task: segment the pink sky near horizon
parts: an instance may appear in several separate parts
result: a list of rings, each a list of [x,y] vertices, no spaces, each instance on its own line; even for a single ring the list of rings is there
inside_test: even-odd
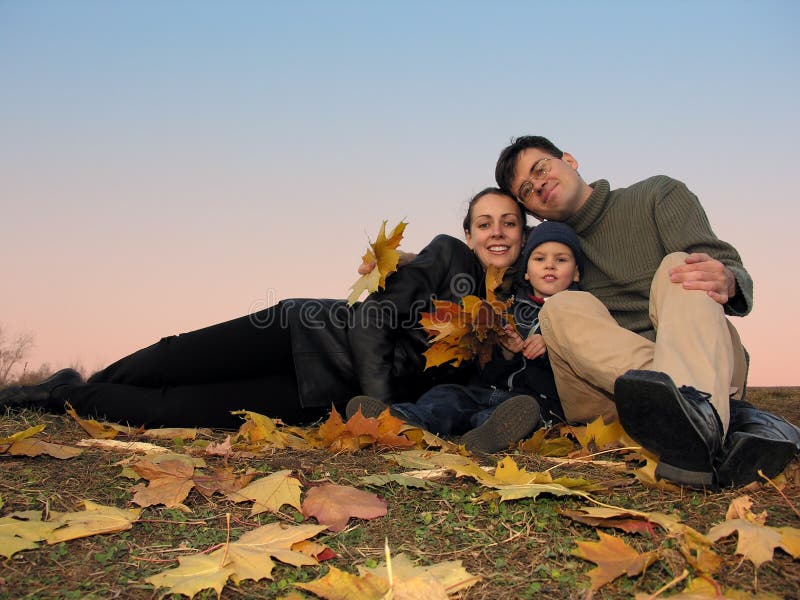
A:
[[[11,0],[0,4],[0,198],[0,256],[4,257],[0,320],[8,335],[29,330],[37,341],[28,358],[33,369],[44,361],[56,368],[77,363],[90,372],[160,338],[247,314],[256,303],[292,297],[346,297],[368,238],[374,238],[382,220],[409,222],[402,248],[417,251],[438,232],[459,236],[466,199],[492,182],[497,152],[516,134],[543,134],[577,157],[585,180],[606,178],[617,188],[660,173],[682,180],[698,195],[718,236],[736,246],[755,282],[755,311],[735,323],[751,356],[750,386],[800,386],[795,341],[800,337],[795,270],[800,210],[795,191],[800,121],[796,108],[798,59],[797,4],[778,1],[692,4],[691,14],[665,5],[572,3],[568,6],[439,4],[285,3],[180,3],[26,2]],[[516,23],[541,18],[570,27],[574,37],[565,45],[561,26],[509,36],[509,13],[513,9]],[[648,25],[656,22],[681,36],[654,36]]]

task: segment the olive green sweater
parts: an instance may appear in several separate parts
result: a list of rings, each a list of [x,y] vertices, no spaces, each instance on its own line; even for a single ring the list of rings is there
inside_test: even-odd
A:
[[[753,283],[736,250],[729,244],[717,238],[698,199],[683,183],[665,176],[655,176],[628,187],[611,191],[608,181],[600,180],[592,184],[593,192],[583,207],[565,222],[576,230],[585,258],[584,270],[580,284],[582,289],[591,293],[602,301],[620,325],[652,340],[656,335],[649,317],[649,292],[652,279],[663,258],[668,254],[677,251],[706,253],[721,262],[733,272],[737,285],[736,294],[725,306],[725,313],[742,317],[752,309]]]

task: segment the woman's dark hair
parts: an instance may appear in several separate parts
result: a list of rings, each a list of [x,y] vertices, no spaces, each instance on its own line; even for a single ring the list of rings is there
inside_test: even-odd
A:
[[[563,152],[545,137],[539,136],[522,136],[512,140],[512,143],[501,151],[496,165],[495,176],[496,181],[499,187],[506,192],[513,195],[515,191],[511,189],[516,167],[516,160],[520,153],[529,148],[536,148],[556,158],[562,158]]]
[[[513,196],[496,187],[487,187],[478,193],[470,199],[467,212],[463,222],[463,228],[466,234],[470,231],[472,220],[472,216],[473,208],[476,202],[486,195],[493,194],[507,197],[512,200],[519,213],[520,221],[520,225],[524,228],[526,225],[526,215],[521,205],[515,200]]]

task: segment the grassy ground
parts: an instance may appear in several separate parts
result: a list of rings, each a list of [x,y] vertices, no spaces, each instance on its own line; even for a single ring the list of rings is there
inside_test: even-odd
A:
[[[577,540],[597,540],[594,529],[559,515],[558,509],[586,506],[585,500],[541,496],[536,500],[475,504],[472,499],[483,490],[472,481],[447,477],[426,490],[408,489],[393,484],[373,490],[389,502],[388,516],[368,521],[352,521],[349,529],[322,539],[339,557],[319,566],[298,568],[278,564],[274,580],[226,586],[221,598],[280,598],[294,582],[314,580],[326,572],[328,563],[352,572],[355,566],[382,559],[385,538],[395,553],[404,553],[425,564],[460,559],[469,572],[480,575],[483,581],[463,594],[462,598],[582,598],[590,582],[586,574],[593,565],[571,555]],[[210,501],[192,491],[187,501],[191,514],[172,509],[148,508],[130,532],[82,539],[19,553],[0,563],[0,599],[37,598],[155,598],[159,594],[143,579],[175,564],[178,555],[211,547],[226,540],[225,513],[232,513],[232,539],[257,525],[277,520],[293,523],[302,517],[286,506],[283,515],[265,514],[250,518],[248,504],[234,505],[218,496]],[[130,506],[130,481],[119,477],[118,455],[90,449],[73,460],[0,456],[0,516],[26,509],[74,511],[83,498],[119,507]],[[610,490],[596,496],[605,503],[646,511],[677,512],[685,523],[702,532],[724,519],[727,505],[743,491],[712,493],[690,491],[668,492],[645,488],[633,478],[595,465],[559,468],[559,474],[585,477],[610,483]],[[264,459],[231,461],[235,468],[251,467],[266,472],[290,468],[303,482],[332,482],[357,486],[362,475],[403,471],[372,449],[349,455],[332,455],[323,451],[280,451]],[[685,565],[664,534],[649,537],[608,530],[641,551],[662,549],[664,557],[640,577],[619,579],[595,593],[597,598],[632,598],[637,591],[651,593],[680,574]],[[757,588],[781,598],[799,598],[800,562],[779,551],[758,570]],[[69,444],[86,436],[70,418],[23,411],[0,416],[0,438],[39,422],[48,424],[44,434],[50,440]],[[735,538],[725,538],[714,546],[726,561],[716,580],[722,584],[753,593],[756,583],[752,564],[735,558]],[[800,527],[800,520],[783,497],[769,485],[746,491],[754,501],[753,512],[768,511],[769,525]],[[800,388],[753,388],[748,393],[750,401],[800,423]],[[529,470],[541,471],[553,465],[538,456],[515,454],[514,459]],[[800,497],[797,473],[783,492],[797,505]],[[216,594],[208,590],[197,597],[213,598]],[[222,441],[223,435],[217,431],[212,437]],[[790,467],[800,470],[797,459]]]

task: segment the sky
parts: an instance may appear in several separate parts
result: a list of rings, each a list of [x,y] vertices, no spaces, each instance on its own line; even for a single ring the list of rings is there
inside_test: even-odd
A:
[[[469,196],[491,184],[498,152],[517,135],[543,134],[577,158],[584,180],[606,179],[620,188],[655,174],[665,174],[685,182],[699,197],[718,236],[736,246],[755,282],[755,307],[750,316],[734,321],[751,356],[750,386],[800,385],[797,261],[798,199],[794,180],[799,156],[800,4],[794,1],[495,1],[187,1],[0,0],[0,323],[8,334],[32,332],[36,344],[28,357],[30,369],[45,362],[56,368],[75,364],[90,372],[163,337],[234,318],[287,297],[347,297],[361,256],[383,221],[409,221],[401,249],[418,250],[439,232],[461,237],[460,225]]]

